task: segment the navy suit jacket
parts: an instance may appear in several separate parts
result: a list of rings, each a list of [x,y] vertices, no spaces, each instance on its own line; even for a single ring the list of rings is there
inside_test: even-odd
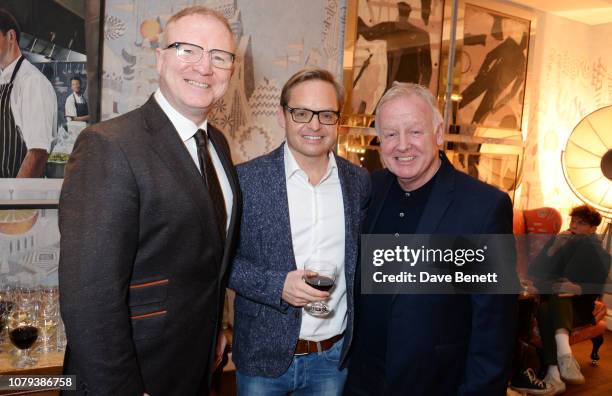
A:
[[[243,192],[243,208],[240,239],[228,286],[236,291],[233,348],[233,361],[242,373],[252,376],[277,377],[283,374],[291,364],[298,339],[301,323],[302,308],[291,306],[281,299],[286,274],[296,269],[291,232],[284,162],[284,144],[274,151],[237,167],[241,188]],[[345,272],[347,292],[347,325],[342,353],[341,363],[352,340],[355,270],[358,257],[358,246],[360,226],[365,213],[370,185],[369,176],[366,171],[336,156],[337,167],[343,196],[345,224]]]
[[[392,305],[388,325],[385,371],[385,390],[378,389],[375,394],[402,395],[505,395],[514,337],[516,295],[433,295],[401,294],[390,299]],[[416,234],[512,234],[512,205],[508,195],[453,168],[442,153],[442,164],[433,186],[429,200],[417,227]],[[350,394],[373,394],[374,391],[364,391],[372,381],[368,376],[368,359],[360,345],[369,342],[377,342],[369,335],[361,332],[360,323],[369,320],[369,312],[361,312],[357,303],[356,339],[350,354],[349,376]],[[397,177],[386,169],[372,174],[372,196],[364,227],[365,234],[373,231],[389,190]]]

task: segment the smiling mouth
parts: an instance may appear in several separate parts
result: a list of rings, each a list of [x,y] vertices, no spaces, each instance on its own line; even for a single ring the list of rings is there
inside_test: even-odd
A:
[[[203,83],[192,80],[189,80],[185,79],[184,81],[188,84],[199,88],[203,88],[205,89],[210,87],[210,85],[206,83]]]
[[[317,141],[322,139],[324,137],[320,136],[316,136],[306,135],[301,136],[305,139],[312,141]]]
[[[408,156],[404,157],[395,157],[396,160],[400,162],[408,162],[412,161],[417,157],[413,156]]]

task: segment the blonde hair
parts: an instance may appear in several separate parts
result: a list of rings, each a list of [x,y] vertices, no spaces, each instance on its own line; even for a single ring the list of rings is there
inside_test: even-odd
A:
[[[327,70],[321,68],[309,67],[300,70],[290,77],[288,81],[283,86],[280,98],[280,105],[283,107],[287,105],[290,99],[292,89],[299,84],[307,81],[316,80],[331,83],[336,91],[338,106],[338,111],[341,111],[344,100],[344,89],[335,79],[332,73]]]

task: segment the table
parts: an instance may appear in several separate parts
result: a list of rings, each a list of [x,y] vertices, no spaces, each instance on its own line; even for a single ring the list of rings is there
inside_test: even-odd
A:
[[[0,345],[0,375],[58,375],[62,373],[62,368],[64,352],[51,352],[43,354],[36,352],[31,353],[37,358],[38,362],[33,366],[26,369],[20,369],[16,368],[11,364],[14,358],[10,351],[15,347],[5,342]],[[27,391],[21,390],[17,391],[9,390],[0,390],[0,395],[28,395],[45,396],[58,395],[60,391],[49,389],[37,391]]]

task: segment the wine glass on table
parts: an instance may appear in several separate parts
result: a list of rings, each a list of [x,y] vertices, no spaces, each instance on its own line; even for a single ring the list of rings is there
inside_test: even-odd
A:
[[[43,294],[41,299],[38,318],[40,341],[40,345],[38,349],[39,352],[45,353],[56,350],[52,343],[52,339],[56,334],[59,318],[59,308],[56,300],[52,298],[48,298],[47,299],[43,289]]]
[[[337,268],[333,263],[325,261],[313,261],[305,264],[304,269],[306,271],[304,275],[304,281],[310,286],[318,290],[329,292],[334,286],[337,275]],[[310,302],[304,306],[304,310],[311,315],[317,317],[323,317],[327,316],[332,312],[332,308],[324,301]]]
[[[38,360],[30,356],[29,351],[34,344],[38,337],[39,329],[37,317],[37,307],[31,302],[26,303],[19,301],[13,309],[8,318],[8,323],[9,339],[20,352],[13,366],[19,368],[25,368],[34,365]]]
[[[6,285],[2,285],[0,288],[0,343],[2,343],[4,339],[4,335],[6,326],[6,322],[15,304],[14,301],[14,296],[13,289]]]

